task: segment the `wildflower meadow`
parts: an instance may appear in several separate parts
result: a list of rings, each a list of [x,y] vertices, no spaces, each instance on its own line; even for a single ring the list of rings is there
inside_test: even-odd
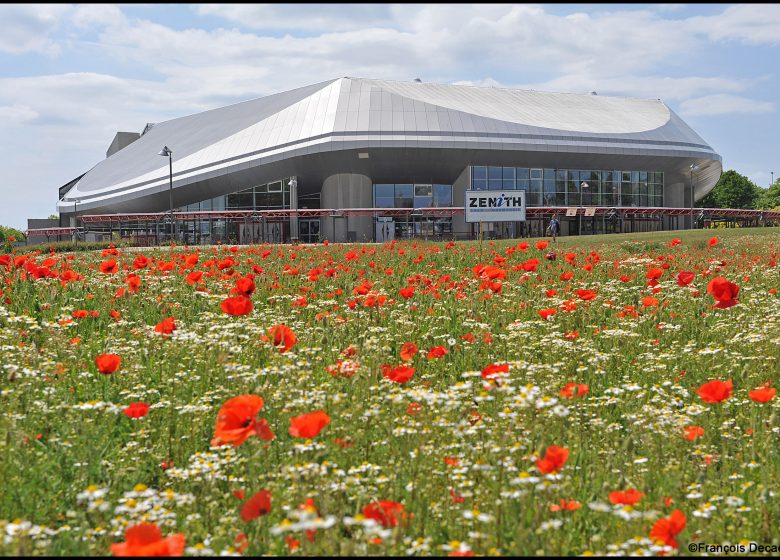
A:
[[[779,236],[774,228],[763,228],[503,241],[181,247],[150,249],[116,248],[70,253],[40,251],[0,254],[0,408],[0,553],[7,555],[688,555],[696,543],[778,545],[780,475],[777,379],[780,354]]]

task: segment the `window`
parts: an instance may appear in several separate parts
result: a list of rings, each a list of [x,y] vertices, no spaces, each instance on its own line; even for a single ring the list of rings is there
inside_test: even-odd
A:
[[[270,183],[267,186],[267,191],[270,192],[281,192],[282,190],[282,183],[283,182],[279,181],[278,182]]]
[[[487,167],[483,166],[473,166],[472,169],[472,180],[487,180]]]
[[[437,184],[433,186],[433,206],[438,207],[452,207],[452,189],[451,185]]]
[[[374,206],[378,208],[390,208],[394,207],[394,184],[374,184]]]
[[[501,180],[503,175],[501,167],[488,167],[488,180]]]
[[[432,206],[432,185],[414,185],[414,207],[417,208],[429,207]]]
[[[566,203],[570,206],[580,206],[579,172],[575,170],[570,170],[568,175],[566,196]]]
[[[529,179],[529,168],[516,168],[516,189],[520,190],[524,190],[528,191],[530,186]]]
[[[503,179],[501,188],[504,190],[515,190],[516,186],[515,181],[515,175],[516,171],[514,167],[502,167],[502,179]]]
[[[414,188],[412,184],[395,184],[395,208],[413,208],[414,198]]]

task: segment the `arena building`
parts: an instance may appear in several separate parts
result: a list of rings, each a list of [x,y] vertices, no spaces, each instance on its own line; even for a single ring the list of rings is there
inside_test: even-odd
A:
[[[721,157],[661,100],[453,85],[343,77],[237,104],[146,126],[142,133],[118,132],[104,160],[60,189],[59,209],[62,226],[83,226],[94,235],[118,231],[139,241],[170,236],[169,208],[173,205],[176,236],[187,243],[274,241],[377,241],[414,236],[437,238],[472,238],[478,225],[464,222],[465,190],[525,190],[528,221],[484,224],[490,237],[543,236],[545,220],[554,214],[560,215],[563,234],[690,228],[692,202],[712,190],[722,172]]]

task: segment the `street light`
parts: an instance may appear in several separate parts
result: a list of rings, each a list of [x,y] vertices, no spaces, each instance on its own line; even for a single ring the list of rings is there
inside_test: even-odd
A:
[[[699,166],[695,164],[690,164],[690,186],[691,190],[690,207],[691,229],[694,229],[694,218],[693,213],[694,197],[693,174],[694,171],[699,169]]]
[[[589,184],[587,182],[583,181],[580,186],[581,190],[580,202],[580,206],[584,209],[584,196],[589,188]],[[578,212],[578,235],[581,235],[582,215],[581,217]]]
[[[77,211],[77,205],[79,201],[78,198],[74,198],[74,224],[76,229],[75,234],[75,243],[78,244],[78,232]]]
[[[174,221],[173,214],[172,180],[172,152],[167,146],[163,146],[165,147],[157,154],[161,156],[165,156],[169,157],[169,196],[170,218],[172,226],[173,239],[177,238],[176,237],[176,225]]]

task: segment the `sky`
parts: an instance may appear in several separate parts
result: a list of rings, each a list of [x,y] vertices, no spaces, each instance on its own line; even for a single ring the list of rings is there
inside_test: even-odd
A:
[[[779,172],[777,132],[780,128],[780,5],[676,4],[509,4],[487,5],[298,4],[278,5],[246,4],[92,4],[86,5],[0,4],[0,194],[0,224],[25,230],[27,218],[44,218],[55,212],[59,188],[103,160],[116,131],[141,132],[146,125],[343,76],[501,87],[661,99],[722,156],[724,170],[734,169],[761,186],[769,186],[771,171]]]

